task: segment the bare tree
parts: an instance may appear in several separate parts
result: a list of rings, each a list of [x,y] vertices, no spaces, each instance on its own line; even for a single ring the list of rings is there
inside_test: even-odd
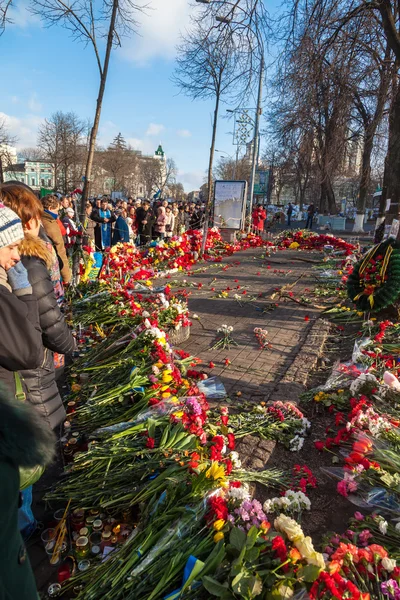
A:
[[[0,121],[0,183],[4,183],[4,172],[7,168],[11,168],[12,164],[12,154],[10,151],[10,147],[16,143],[17,139],[11,135],[8,129],[6,121],[4,119]]]
[[[83,135],[84,129],[84,124],[74,112],[66,113],[59,111],[55,113],[40,126],[38,133],[38,147],[42,154],[43,158],[52,164],[54,172],[55,189],[61,187],[64,193],[68,192],[72,188],[76,186],[82,167],[82,161],[84,157],[85,148]]]
[[[161,165],[159,172],[161,177],[160,178],[160,182],[159,188],[161,197],[163,197],[165,189],[169,189],[171,184],[175,184],[176,180],[176,176],[178,171],[176,163],[173,158],[168,158],[166,161],[164,166]]]
[[[251,173],[251,164],[247,157],[242,157],[236,161],[235,159],[225,157],[221,157],[215,167],[215,179],[228,180],[235,179],[249,182]]]
[[[36,0],[31,5],[32,14],[39,15],[48,26],[61,25],[71,32],[73,39],[81,42],[92,47],[99,72],[99,88],[93,125],[91,131],[85,173],[84,186],[80,211],[80,216],[84,218],[84,209],[90,190],[91,174],[104,94],[112,49],[117,46],[121,46],[122,37],[136,32],[138,24],[134,17],[135,13],[143,11],[144,6],[138,4],[133,0],[105,0],[95,6],[93,0],[78,0],[71,2],[64,0]],[[102,56],[102,39],[106,39],[104,55]]]
[[[168,186],[170,194],[173,199],[178,202],[181,202],[186,200],[187,194],[185,193],[183,184],[179,182],[175,182],[177,183],[170,183]]]
[[[0,36],[3,34],[7,23],[11,23],[12,22],[10,17],[9,14],[10,9],[12,5],[12,0],[0,0]]]
[[[161,169],[162,169],[162,165],[161,161],[155,158],[151,157],[141,157],[139,165],[139,169],[140,177],[144,185],[147,198],[150,197],[154,194],[159,191],[159,184],[161,180],[162,176]]]
[[[214,157],[219,111],[221,101],[238,100],[249,93],[255,71],[254,63],[256,59],[254,45],[258,53],[258,57],[263,56],[259,38],[254,44],[258,33],[253,30],[254,25],[259,26],[259,12],[261,4],[258,0],[238,0],[234,2],[223,2],[222,10],[229,9],[227,14],[220,15],[216,14],[221,8],[221,2],[210,0],[205,9],[194,20],[195,28],[184,37],[178,49],[177,67],[175,72],[174,81],[184,93],[195,100],[214,99],[214,107],[207,182],[208,195],[206,203],[205,218],[202,252],[204,251],[212,200],[212,182]],[[240,3],[247,5],[247,11]]]
[[[46,160],[46,157],[44,153],[40,148],[36,147],[27,147],[19,150],[19,154],[27,160],[30,161],[42,161]]]

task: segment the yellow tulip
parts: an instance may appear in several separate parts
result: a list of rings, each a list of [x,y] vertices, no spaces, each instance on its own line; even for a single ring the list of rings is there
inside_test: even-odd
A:
[[[213,527],[216,532],[217,530],[217,532],[222,530],[226,522],[224,519],[218,519],[213,523]]]
[[[214,536],[214,542],[217,543],[222,540],[224,539],[224,534],[221,532],[217,532]]]
[[[224,465],[219,465],[217,461],[213,461],[211,467],[207,470],[206,475],[207,478],[213,478],[214,480],[223,479],[225,475]]]

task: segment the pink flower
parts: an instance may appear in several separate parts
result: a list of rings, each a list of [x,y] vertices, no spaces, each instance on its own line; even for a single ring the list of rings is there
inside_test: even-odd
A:
[[[337,491],[338,493],[346,498],[347,498],[348,494],[346,481],[345,480],[341,480],[337,485]]]
[[[358,521],[363,521],[364,519],[364,515],[358,511],[356,511],[354,515],[354,518]]]

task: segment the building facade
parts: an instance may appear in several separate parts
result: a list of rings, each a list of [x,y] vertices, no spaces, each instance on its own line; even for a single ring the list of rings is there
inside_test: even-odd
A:
[[[38,191],[42,188],[52,189],[54,185],[54,178],[53,167],[48,163],[41,161],[30,161],[26,161],[17,163],[7,167],[4,173],[4,181],[16,180],[24,183],[36,191]]]

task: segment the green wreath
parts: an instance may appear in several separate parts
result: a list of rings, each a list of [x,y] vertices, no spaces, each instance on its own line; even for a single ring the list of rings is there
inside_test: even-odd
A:
[[[349,277],[347,283],[347,290],[348,296],[356,305],[357,310],[361,312],[369,311],[372,312],[378,312],[395,303],[400,295],[400,244],[391,238],[375,246],[356,264],[352,273]]]

